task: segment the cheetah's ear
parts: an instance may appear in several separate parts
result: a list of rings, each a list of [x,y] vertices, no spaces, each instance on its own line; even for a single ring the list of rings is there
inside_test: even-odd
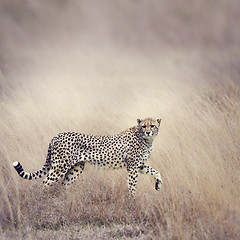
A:
[[[157,121],[160,127],[161,119],[157,119]]]
[[[141,119],[137,119],[138,126],[139,125],[141,125],[139,124],[143,121]]]

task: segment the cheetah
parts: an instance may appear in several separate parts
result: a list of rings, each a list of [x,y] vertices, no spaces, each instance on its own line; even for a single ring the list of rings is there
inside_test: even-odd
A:
[[[17,161],[13,162],[13,165],[18,174],[23,178],[28,180],[41,178],[45,175],[47,175],[43,182],[43,186],[48,186],[59,181],[59,179],[62,179],[62,184],[66,186],[71,185],[83,171],[86,163],[112,169],[126,168],[128,175],[128,188],[131,196],[135,196],[137,184],[138,174],[139,173],[152,175],[155,179],[155,189],[159,191],[162,181],[160,173],[148,165],[145,164],[149,158],[153,150],[153,142],[158,133],[161,121],[161,119],[146,118],[145,120],[137,119],[137,126],[132,127],[118,134],[111,136],[106,136],[88,135],[80,133],[70,132],[61,133],[52,139],[49,145],[46,161],[42,168],[31,173],[25,172],[21,164]]]

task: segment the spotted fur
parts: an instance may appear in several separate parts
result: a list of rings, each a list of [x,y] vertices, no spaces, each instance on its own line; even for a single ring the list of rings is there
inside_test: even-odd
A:
[[[161,120],[157,119],[147,118],[143,120],[137,119],[138,125],[130,128],[119,134],[112,136],[97,136],[78,133],[62,133],[53,138],[49,146],[46,162],[41,169],[31,173],[24,172],[22,165],[18,162],[14,162],[13,165],[16,170],[21,177],[28,180],[40,178],[47,174],[47,175],[43,182],[45,186],[51,185],[63,177],[62,185],[71,185],[83,171],[86,162],[101,167],[113,169],[126,168],[128,173],[128,187],[131,195],[135,195],[138,173],[147,174],[152,175],[155,179],[155,189],[159,191],[159,186],[162,182],[160,173],[151,167],[145,164],[153,150],[153,141],[158,133]]]

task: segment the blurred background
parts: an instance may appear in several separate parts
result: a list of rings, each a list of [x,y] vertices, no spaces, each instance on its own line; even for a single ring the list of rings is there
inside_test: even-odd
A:
[[[30,0],[12,1],[1,0],[0,32],[1,38],[0,45],[1,97],[7,94],[12,98],[21,95],[23,103],[18,102],[20,109],[30,99],[37,109],[47,111],[47,116],[51,117],[53,110],[61,110],[60,114],[76,116],[74,112],[81,113],[81,119],[89,120],[89,116],[105,116],[115,120],[119,118],[117,125],[124,120],[120,117],[125,111],[130,113],[125,124],[133,124],[136,117],[143,117],[151,115],[158,117],[168,111],[172,111],[178,104],[178,95],[181,99],[192,93],[193,89],[200,90],[208,85],[216,86],[219,82],[230,85],[234,83],[238,84],[239,76],[239,47],[240,39],[239,26],[240,18],[238,1],[205,1],[195,0],[190,3],[184,0],[164,1],[90,1],[34,1]],[[45,108],[43,103],[47,103],[49,110]]]
[[[111,231],[97,227],[97,239],[110,236],[110,232],[116,232],[114,236],[133,237],[145,239],[157,237],[172,239],[235,239],[239,238],[240,212],[240,166],[239,162],[240,74],[240,5],[238,0],[170,0],[96,0],[92,1],[62,0],[41,1],[27,0],[0,0],[0,190],[2,197],[0,201],[0,237],[18,239],[24,236],[30,239],[52,238],[65,239],[69,236],[69,223],[79,229],[79,223],[97,224],[112,227]],[[48,143],[58,132],[73,131],[91,134],[115,134],[137,124],[136,119],[146,117],[162,118],[160,132],[155,142],[155,150],[148,163],[163,174],[163,188],[160,193],[154,191],[154,180],[147,176],[140,176],[136,209],[128,208],[126,177],[126,171],[108,173],[87,168],[83,178],[70,191],[68,197],[41,193],[40,181],[26,182],[18,177],[12,166],[12,161],[20,161],[26,171],[32,171],[41,167],[45,161]],[[95,225],[87,229],[83,226],[87,238],[94,239]],[[78,239],[82,235],[77,233],[71,237]],[[47,215],[47,210],[51,211],[51,216]],[[61,236],[56,229],[62,231]]]

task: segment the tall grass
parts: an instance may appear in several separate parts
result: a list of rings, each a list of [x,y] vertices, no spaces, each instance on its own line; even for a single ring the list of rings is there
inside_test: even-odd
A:
[[[239,153],[240,131],[239,125],[240,115],[239,55],[238,8],[238,1],[219,1],[217,5],[210,1],[194,1],[190,5],[186,1],[160,2],[150,1],[150,5],[143,2],[136,3],[129,1],[127,9],[121,1],[104,1],[95,5],[89,3],[73,1],[67,4],[55,2],[42,4],[29,0],[23,5],[1,0],[0,33],[4,41],[0,42],[0,228],[0,239],[206,239],[240,239],[240,170]],[[66,190],[57,185],[47,190],[42,189],[41,180],[27,181],[20,178],[12,167],[12,162],[20,161],[26,171],[32,171],[41,167],[45,161],[49,140],[59,132],[72,131],[94,134],[115,134],[136,124],[136,119],[148,116],[162,118],[160,132],[155,141],[155,148],[148,164],[161,172],[163,180],[162,190],[155,192],[154,181],[150,176],[140,175],[136,199],[133,203],[127,198],[126,170],[99,170],[87,165],[83,174],[73,186]]]

